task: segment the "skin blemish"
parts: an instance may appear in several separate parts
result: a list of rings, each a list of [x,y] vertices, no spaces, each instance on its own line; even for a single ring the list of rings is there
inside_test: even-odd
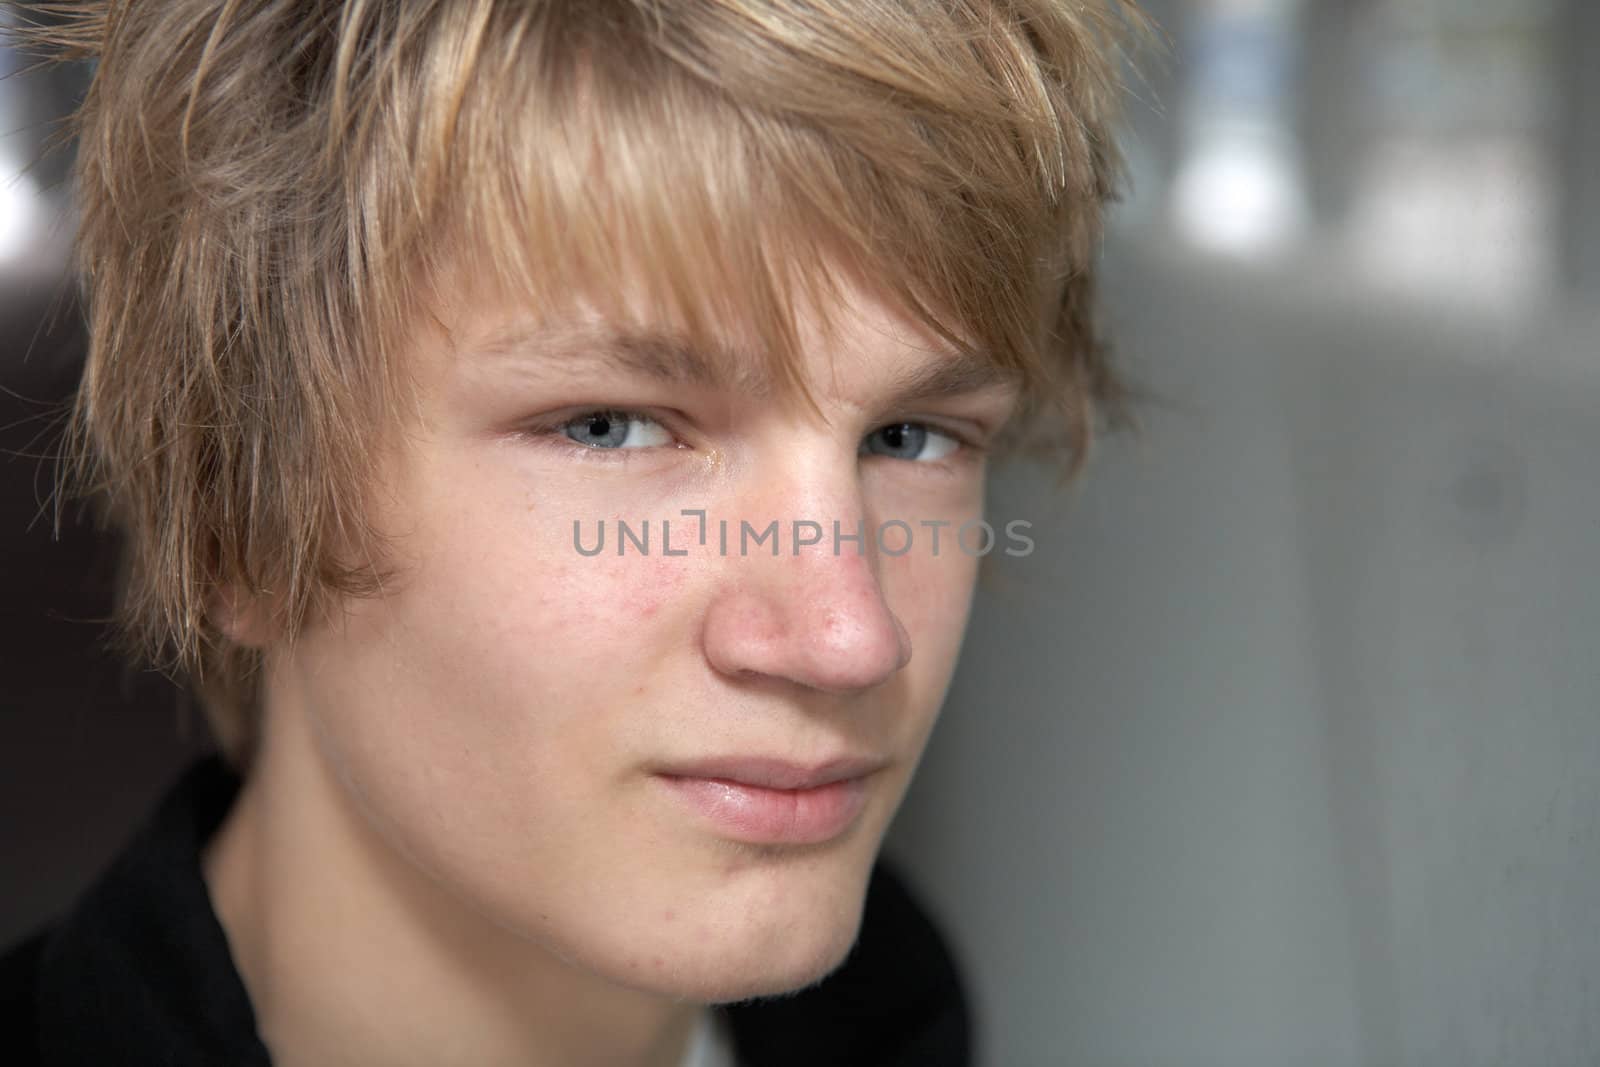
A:
[[[681,589],[684,583],[684,575],[673,565],[681,561],[675,558],[652,558],[648,569],[642,574],[635,591],[634,600],[636,617],[642,620],[651,619],[660,611],[661,607]],[[692,541],[692,535],[686,536],[687,531],[675,526],[672,533],[674,551]],[[653,551],[660,551],[660,540],[653,540],[650,545]],[[659,539],[662,534],[658,526],[651,530],[653,538]]]

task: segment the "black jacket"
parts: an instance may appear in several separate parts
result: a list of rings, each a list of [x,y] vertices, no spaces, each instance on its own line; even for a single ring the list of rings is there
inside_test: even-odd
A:
[[[200,867],[201,850],[232,804],[240,781],[214,756],[191,767],[138,835],[64,918],[0,956],[0,1062],[8,1065],[170,1067],[268,1067],[271,1058],[257,1035],[253,1010],[211,905]],[[860,938],[842,966],[821,982],[793,996],[719,1007],[731,1024],[739,1067],[812,1067],[964,1067],[971,1062],[969,1006],[951,952],[903,882],[881,858],[870,880]]]

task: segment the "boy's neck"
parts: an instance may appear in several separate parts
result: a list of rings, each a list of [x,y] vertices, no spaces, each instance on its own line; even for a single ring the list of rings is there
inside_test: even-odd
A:
[[[491,924],[395,850],[369,823],[316,747],[304,710],[280,699],[264,717],[260,748],[234,807],[204,852],[202,868],[213,903],[255,1010],[259,1033],[278,1067],[340,1063],[518,1065],[613,1065],[679,1067],[701,1008],[621,987],[569,965],[542,946]]]

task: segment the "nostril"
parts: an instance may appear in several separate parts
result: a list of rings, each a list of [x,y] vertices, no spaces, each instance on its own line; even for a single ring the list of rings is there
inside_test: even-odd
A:
[[[913,653],[913,646],[910,633],[898,616],[891,610],[890,615],[896,629],[899,651],[897,670],[902,669],[910,663]]]

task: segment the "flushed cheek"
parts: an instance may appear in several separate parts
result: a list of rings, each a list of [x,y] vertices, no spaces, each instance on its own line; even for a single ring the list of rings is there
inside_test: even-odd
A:
[[[616,709],[617,694],[651,682],[684,639],[685,630],[672,616],[682,603],[674,596],[683,584],[681,576],[654,561],[533,561],[511,558],[497,566],[442,569],[427,593],[409,599],[401,629],[424,639],[405,653],[428,667],[442,696],[472,693],[479,713],[551,721],[579,714],[594,724]]]
[[[539,800],[534,794],[548,787],[565,796],[602,789],[605,780],[623,774],[641,728],[628,704],[661,687],[664,665],[669,664],[689,632],[674,614],[683,610],[686,560],[675,557],[586,557],[521,504],[526,487],[483,484],[465,470],[411,487],[412,512],[398,555],[404,568],[386,597],[354,606],[347,639],[326,658],[326,677],[344,676],[326,702],[356,731],[349,741],[376,749],[382,761],[427,763],[454,788],[503,793],[494,803],[513,808]]]
[[[600,555],[584,555],[575,544],[572,517],[577,515],[591,544],[599,521],[593,505],[558,490],[536,495],[519,477],[479,479],[475,492],[460,491],[475,482],[471,469],[435,483],[439,504],[418,534],[422,561],[417,601],[427,611],[443,605],[454,629],[489,654],[502,653],[528,668],[534,662],[551,663],[569,674],[576,663],[599,658],[613,665],[632,656],[652,659],[664,636],[684,637],[680,627],[657,630],[680,602],[693,560],[654,553],[616,556],[614,522],[606,522],[608,541]]]
[[[336,744],[409,852],[464,892],[530,919],[509,887],[551,886],[549,871],[604,860],[585,841],[619,841],[641,760],[658,755],[640,711],[649,708],[687,631],[670,617],[684,581],[680,559],[555,557],[507,550],[502,539],[465,536],[485,531],[489,516],[462,510],[450,520],[415,528],[411,555],[419,561],[388,600],[365,608],[349,643],[325,658],[327,675],[357,664],[368,685],[347,677],[343,692],[325,691],[321,705],[334,725]],[[554,904],[538,892],[538,907]]]

